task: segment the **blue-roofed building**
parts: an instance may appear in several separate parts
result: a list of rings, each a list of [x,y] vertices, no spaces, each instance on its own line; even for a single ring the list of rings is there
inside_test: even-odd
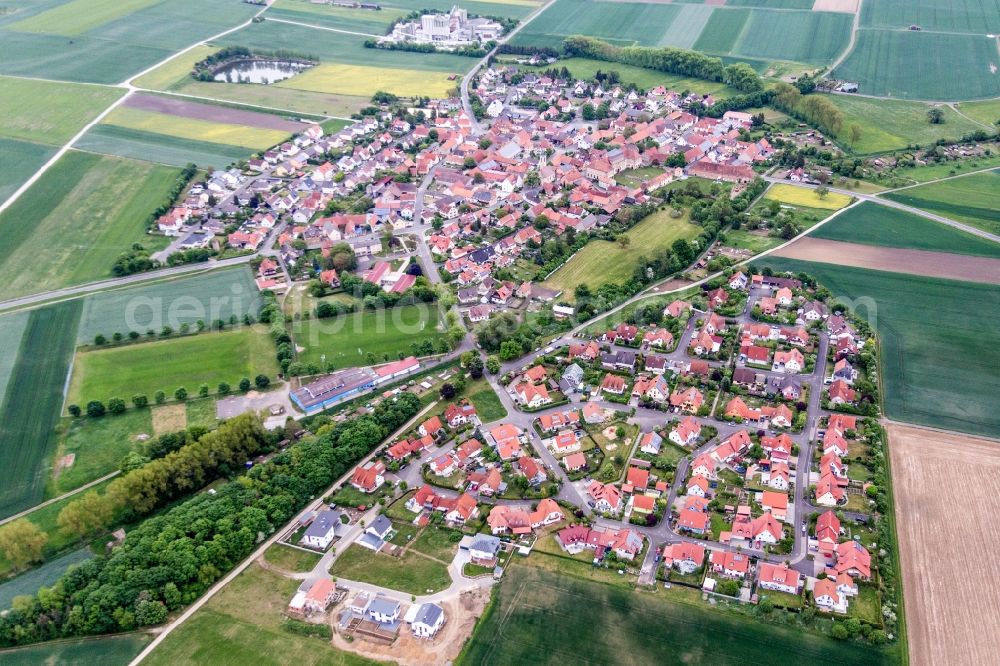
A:
[[[399,618],[401,607],[401,603],[383,596],[376,596],[369,604],[366,611],[369,618],[370,619],[381,624],[390,624],[396,622]]]
[[[425,603],[418,607],[414,618],[411,622],[411,628],[415,636],[425,638],[430,638],[434,636],[444,623],[445,617],[443,609],[436,604],[430,603]]]

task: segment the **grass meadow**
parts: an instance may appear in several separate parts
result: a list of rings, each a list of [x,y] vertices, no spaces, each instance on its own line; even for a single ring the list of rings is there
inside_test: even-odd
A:
[[[895,664],[899,660],[886,651],[854,644],[838,643],[819,634],[796,627],[781,627],[732,610],[710,608],[694,591],[679,589],[644,594],[625,587],[583,580],[572,575],[539,570],[529,563],[509,567],[490,607],[456,662],[460,666],[536,663],[542,653],[548,662],[576,660],[585,654],[587,663],[612,664],[688,664],[692,663],[733,664],[799,664],[835,653],[846,662],[859,665]],[[656,618],[656,622],[642,622],[636,618]]]
[[[162,434],[154,431],[150,409],[131,409],[123,414],[95,419],[83,417],[79,418],[64,417],[59,425],[58,443],[55,455],[56,460],[68,454],[75,454],[74,463],[53,476],[51,495],[56,496],[74,489],[114,471],[125,456],[137,448],[137,436],[141,434],[151,435]]]
[[[264,558],[268,563],[287,572],[310,572],[322,557],[319,553],[305,551],[278,543],[274,543],[265,551]]]
[[[432,560],[412,552],[408,552],[399,558],[381,553],[374,553],[370,550],[354,543],[340,554],[330,567],[330,573],[333,577],[379,585],[410,594],[420,595],[445,589],[450,585],[451,579],[445,564]]]
[[[885,194],[886,198],[942,215],[994,234],[1000,234],[1000,209],[997,205],[997,195],[1000,190],[1000,169],[923,185]]]
[[[231,315],[241,319],[246,313],[256,316],[262,302],[249,268],[241,266],[209,271],[170,280],[153,282],[112,291],[104,291],[87,296],[77,336],[77,344],[91,344],[98,333],[109,339],[117,332],[125,334],[134,328],[142,333],[149,329],[158,332],[167,324],[177,331],[184,323],[194,326],[199,319],[210,325],[217,318],[229,323]]]
[[[0,77],[0,136],[58,146],[63,145],[83,127],[124,93],[121,89],[106,87]]]
[[[994,127],[1000,124],[1000,99],[993,99],[973,102],[963,102],[957,106],[959,111],[966,116],[987,126]]]
[[[136,242],[143,242],[152,249],[163,247],[163,239],[145,236],[146,215],[163,202],[178,174],[177,169],[113,157],[105,157],[77,151],[67,153],[17,201],[0,216],[0,230],[5,240],[0,246],[0,268],[6,277],[0,295],[8,298],[87,282],[109,277],[114,260]]]
[[[172,666],[183,663],[209,663],[227,666],[240,666],[250,663],[263,666],[280,666],[291,663],[307,666],[374,666],[378,663],[334,648],[326,641],[298,635],[282,629],[283,613],[301,582],[263,569],[257,565],[252,565],[233,580],[163,641],[143,663],[152,666]]]
[[[616,242],[596,240],[590,242],[544,282],[544,286],[564,291],[564,298],[571,298],[576,287],[584,283],[594,289],[604,283],[625,281],[630,277],[639,261],[654,252],[666,249],[677,239],[694,239],[701,228],[690,223],[687,214],[677,219],[670,218],[669,210],[661,210],[648,217],[628,231],[625,235],[631,240],[625,248]]]
[[[91,400],[107,401],[111,397],[121,397],[127,401],[135,394],[146,394],[151,401],[156,391],[163,390],[171,400],[177,387],[185,387],[191,397],[197,396],[199,384],[208,383],[212,394],[223,380],[235,387],[244,376],[252,379],[259,374],[267,374],[273,381],[278,371],[272,341],[262,325],[230,331],[207,333],[111,348],[81,351],[77,353],[66,402],[84,405]]]
[[[814,231],[811,235],[818,238],[880,246],[925,250],[992,257],[1000,257],[1000,245],[908,212],[869,202],[863,202]]]
[[[885,99],[873,99],[848,95],[825,95],[827,100],[844,113],[844,129],[838,139],[846,147],[859,154],[869,154],[904,149],[908,146],[931,144],[942,138],[957,139],[964,135],[983,128],[965,118],[948,106],[938,106],[944,115],[944,123],[931,125],[926,115],[931,106],[921,102]],[[849,142],[849,128],[856,123],[861,130],[860,138],[853,146]]]
[[[9,666],[35,666],[39,664],[58,664],[62,666],[88,666],[99,663],[103,666],[126,666],[146,645],[152,638],[150,634],[140,633],[45,643],[29,647],[0,651],[0,661]]]
[[[996,368],[1000,366],[1000,351],[991,335],[984,333],[1000,328],[1000,294],[995,286],[778,258],[768,257],[760,262],[777,270],[803,271],[813,276],[836,296],[875,304],[874,313],[861,308],[860,314],[872,318],[881,338],[883,389],[886,415],[892,419],[958,431],[990,436],[1000,431],[1000,416],[995,407]]]
[[[48,465],[52,451],[53,431],[58,420],[63,398],[63,388],[72,359],[73,333],[80,319],[81,301],[73,300],[30,311],[18,348],[5,350],[16,355],[0,408],[0,480],[0,517],[5,517],[36,504],[42,498],[48,476]]]
[[[439,312],[435,304],[416,304],[381,310],[370,310],[324,319],[313,318],[294,322],[292,326],[292,334],[298,353],[298,360],[308,363],[319,363],[324,355],[327,363],[337,368],[367,365],[367,353],[373,353],[381,363],[386,353],[392,361],[400,353],[411,354],[411,344],[436,339],[441,335],[437,329]]]

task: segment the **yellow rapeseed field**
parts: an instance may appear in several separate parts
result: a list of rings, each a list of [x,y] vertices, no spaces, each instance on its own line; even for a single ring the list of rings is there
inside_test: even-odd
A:
[[[822,209],[835,210],[843,208],[851,203],[851,197],[847,195],[829,192],[825,197],[820,197],[814,189],[799,186],[783,184],[775,184],[767,191],[765,198],[775,200],[784,204]]]
[[[256,128],[242,125],[214,122],[147,111],[125,107],[118,107],[105,118],[104,123],[113,125],[187,139],[260,149],[266,148],[284,141],[289,135],[287,131]]]
[[[459,85],[458,80],[448,80],[448,73],[411,69],[399,69],[359,65],[339,64],[322,64],[275,85],[287,88],[324,93],[368,97],[379,91],[386,91],[403,97],[426,96],[434,98],[447,97],[449,91]]]

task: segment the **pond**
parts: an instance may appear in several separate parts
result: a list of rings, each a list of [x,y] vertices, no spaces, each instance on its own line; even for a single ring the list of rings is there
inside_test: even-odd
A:
[[[287,61],[253,60],[239,60],[227,64],[215,71],[213,80],[219,82],[238,83],[269,84],[290,78],[300,72],[313,66],[311,63]]]

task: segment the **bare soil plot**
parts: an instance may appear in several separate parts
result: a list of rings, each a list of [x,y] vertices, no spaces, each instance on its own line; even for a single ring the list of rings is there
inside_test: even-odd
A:
[[[305,124],[284,119],[273,115],[184,100],[145,94],[134,94],[124,102],[124,106],[142,110],[201,120],[233,124],[259,128],[295,132],[303,131]]]
[[[877,270],[994,284],[1000,284],[1000,260],[939,252],[919,250],[880,247],[806,237],[776,252],[776,256],[806,261],[810,261]]]
[[[857,12],[859,0],[816,0],[811,10],[818,11],[840,12],[853,14]]]
[[[996,512],[996,498],[1000,492],[1000,441],[904,425],[888,426],[910,657],[913,666],[948,663],[954,666],[995,663],[995,639],[1000,633],[1000,597],[983,587],[994,578],[995,554],[1000,546],[1000,535],[990,527]]]
[[[152,417],[153,428],[156,434],[161,434],[183,430],[187,427],[186,407],[185,403],[175,403],[177,404],[164,405],[153,408],[151,413]]]

